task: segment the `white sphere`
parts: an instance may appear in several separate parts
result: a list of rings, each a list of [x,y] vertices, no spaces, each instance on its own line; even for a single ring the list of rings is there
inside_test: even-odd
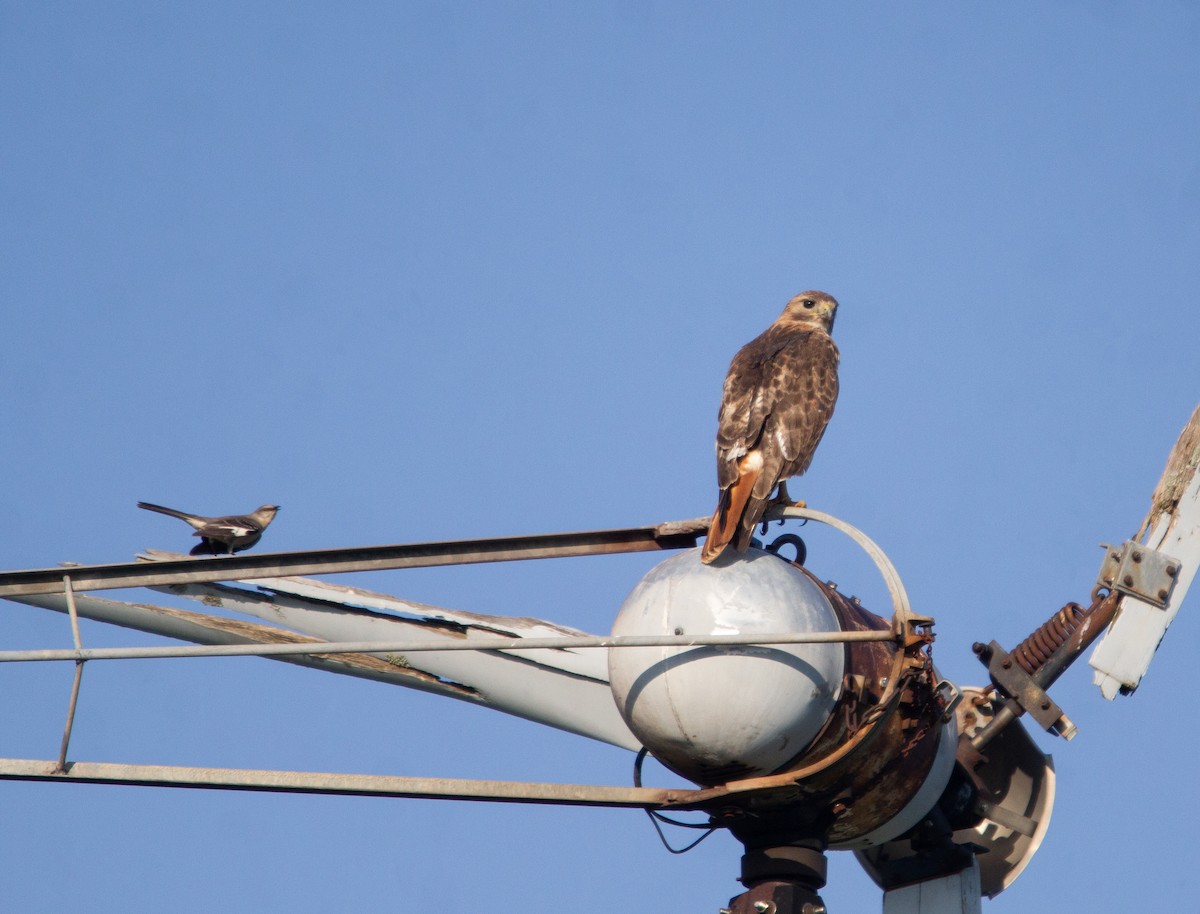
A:
[[[659,760],[683,776],[703,785],[774,772],[786,765],[819,733],[840,694],[846,648],[840,643],[753,646],[635,647],[609,649],[609,676],[615,700],[629,728]],[[814,583],[785,560],[754,548],[735,558],[704,566],[695,548],[660,563],[639,582],[621,606],[612,635],[701,635],[839,631],[833,607]]]

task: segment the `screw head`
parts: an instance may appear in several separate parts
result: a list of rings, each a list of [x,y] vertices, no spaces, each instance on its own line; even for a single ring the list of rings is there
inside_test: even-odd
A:
[[[1132,554],[1132,558],[1135,563],[1140,563],[1143,558],[1143,553],[1139,551],[1134,551]]]
[[[755,901],[753,906],[755,911],[760,912],[760,914],[769,914],[769,912],[774,912],[775,906],[773,902],[759,900],[761,901]]]
[[[1125,575],[1123,579],[1123,584],[1127,587],[1131,587],[1134,583],[1131,575]]]

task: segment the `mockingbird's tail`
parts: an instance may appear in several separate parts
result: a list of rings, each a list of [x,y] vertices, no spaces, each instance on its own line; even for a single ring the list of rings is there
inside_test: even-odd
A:
[[[143,509],[167,515],[178,518],[190,523],[196,516],[174,509],[156,504],[138,501],[137,507]]]

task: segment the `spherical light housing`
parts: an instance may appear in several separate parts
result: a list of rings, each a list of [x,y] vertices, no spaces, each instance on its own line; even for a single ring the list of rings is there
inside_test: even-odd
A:
[[[837,642],[764,645],[621,647],[609,651],[609,672],[614,698],[626,723],[657,759],[686,778],[705,785],[778,771],[797,757],[822,729],[840,695],[845,662],[845,646]],[[827,597],[803,572],[777,556],[757,550],[709,565],[701,564],[699,548],[676,555],[653,568],[635,587],[623,603],[612,630],[613,635],[742,635],[839,631],[837,616]]]

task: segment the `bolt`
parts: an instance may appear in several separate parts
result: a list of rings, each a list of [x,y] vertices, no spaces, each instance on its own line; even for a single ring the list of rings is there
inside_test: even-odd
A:
[[[831,805],[830,810],[831,814],[837,817],[846,813],[849,807],[845,802],[840,800],[835,802]]]
[[[1002,668],[1006,670],[1011,669],[1012,665],[1011,659],[1006,659],[1001,663]]]
[[[732,914],[732,910],[728,908],[722,908],[718,910],[718,914]]]
[[[1041,710],[1049,710],[1051,705],[1050,700],[1043,700],[1041,703]]]
[[[1168,565],[1165,570],[1166,576],[1173,578],[1177,575],[1179,570],[1177,566],[1173,565]]]
[[[832,580],[827,580],[826,584],[829,588],[836,591],[837,590],[837,586],[836,582]]]
[[[764,901],[760,900],[760,901],[755,902],[753,906],[755,911],[760,912],[760,914],[767,914],[767,912],[773,912],[775,907],[772,902]]]
[[[1127,587],[1131,587],[1134,583],[1131,575],[1126,575],[1123,579],[1123,584]]]
[[[1165,589],[1160,589],[1158,592],[1158,598],[1165,602],[1169,596],[1169,592]]]
[[[674,636],[682,636],[684,633],[684,629],[678,626],[674,628]]]
[[[1135,563],[1140,563],[1143,558],[1143,553],[1139,551],[1133,551],[1132,558]]]

